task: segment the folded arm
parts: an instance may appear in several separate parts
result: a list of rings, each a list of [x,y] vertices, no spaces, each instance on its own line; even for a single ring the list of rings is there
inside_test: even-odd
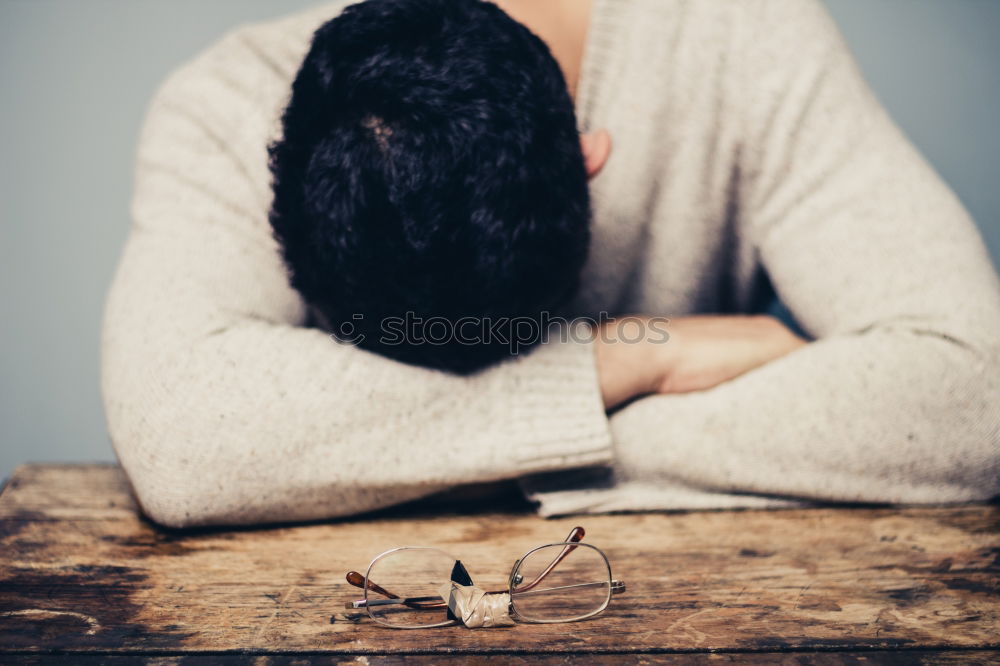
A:
[[[708,492],[755,493],[827,500],[890,502],[942,502],[986,499],[1000,490],[1000,286],[978,231],[956,198],[891,121],[863,79],[837,29],[819,3],[763,1],[748,27],[741,53],[746,91],[739,211],[779,296],[815,341],[736,378],[705,391],[648,397],[631,404],[611,418],[619,479],[651,482]]]
[[[413,499],[456,484],[510,478],[524,473],[608,462],[611,444],[589,343],[554,343],[469,378],[404,365],[340,343],[318,329],[304,327],[306,308],[290,285],[267,221],[267,184],[260,175],[267,158],[263,139],[241,154],[233,149],[264,112],[244,96],[234,96],[232,82],[197,70],[177,73],[160,89],[148,113],[139,146],[132,214],[134,224],[106,304],[101,381],[113,445],[143,507],[154,520],[171,526],[297,520],[350,514]],[[221,108],[230,108],[229,123]]]

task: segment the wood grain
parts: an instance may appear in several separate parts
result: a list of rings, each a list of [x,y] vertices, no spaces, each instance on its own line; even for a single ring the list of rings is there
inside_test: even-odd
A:
[[[709,664],[748,652],[781,664],[802,653],[838,664],[887,658],[886,650],[901,650],[911,663],[983,663],[997,657],[1000,633],[1000,507],[989,505],[905,508],[826,508],[802,510],[656,513],[543,520],[510,502],[498,513],[495,504],[466,502],[458,514],[429,503],[349,520],[294,526],[177,532],[158,529],[138,515],[126,481],[117,467],[36,465],[17,469],[0,498],[0,651],[30,663],[39,655],[163,655],[220,660],[225,655],[248,654],[285,656],[307,656],[311,663],[337,663],[380,655],[395,664],[408,655],[418,663],[442,663],[445,656],[504,654],[527,663],[555,663],[568,654],[607,658],[653,654],[645,663],[672,663],[681,656]],[[566,625],[520,625],[507,629],[472,630],[456,627],[414,631],[388,630],[341,606],[358,592],[342,580],[347,569],[363,569],[378,552],[397,545],[434,545],[460,556],[480,586],[502,586],[514,560],[534,545],[561,540],[576,523],[587,528],[587,540],[608,552],[615,577],[626,580],[629,590],[595,619]]]
[[[63,664],[75,666],[230,666],[246,664],[260,666],[494,666],[498,661],[509,666],[563,666],[574,663],[584,663],[588,666],[620,666],[632,664],[647,666],[673,665],[698,666],[719,666],[733,663],[754,666],[801,666],[805,664],[820,666],[889,664],[903,666],[924,665],[982,664],[990,663],[991,653],[983,651],[948,650],[944,651],[809,652],[642,654],[596,654],[576,655],[570,654],[436,655],[283,655],[188,655],[164,657],[160,656],[28,655],[16,655],[4,663],[35,664]]]

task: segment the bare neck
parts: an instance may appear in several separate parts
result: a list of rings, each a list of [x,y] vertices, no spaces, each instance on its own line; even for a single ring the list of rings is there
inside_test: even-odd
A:
[[[571,96],[575,98],[587,32],[589,25],[592,0],[491,0],[515,20],[523,24],[546,43],[561,68]]]

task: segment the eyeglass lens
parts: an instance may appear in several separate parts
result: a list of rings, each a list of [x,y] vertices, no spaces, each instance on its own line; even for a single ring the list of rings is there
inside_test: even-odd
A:
[[[559,622],[581,619],[601,611],[607,606],[611,595],[611,573],[608,561],[601,551],[587,544],[577,544],[546,574],[551,565],[564,552],[565,546],[560,544],[541,547],[529,552],[521,561],[514,573],[511,588],[511,600],[515,611],[521,619],[539,622]]]
[[[366,605],[370,615],[375,621],[388,626],[406,628],[434,627],[453,623],[454,618],[450,613],[439,591],[443,583],[453,580],[461,584],[472,584],[472,579],[459,560],[444,552],[433,548],[404,548],[385,553],[373,562],[368,571],[367,580],[376,584],[376,590],[370,584],[365,593]]]

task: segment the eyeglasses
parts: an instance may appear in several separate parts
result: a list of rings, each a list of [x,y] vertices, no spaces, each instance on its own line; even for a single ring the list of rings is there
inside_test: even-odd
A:
[[[345,603],[347,609],[365,609],[374,621],[387,627],[412,629],[438,627],[461,623],[471,627],[510,625],[514,619],[522,622],[553,623],[577,621],[594,616],[607,608],[612,595],[625,592],[625,582],[612,579],[610,564],[606,555],[597,547],[581,542],[585,534],[583,527],[574,527],[563,542],[546,544],[531,549],[513,564],[505,590],[484,591],[476,587],[468,571],[460,560],[437,548],[406,546],[389,550],[373,558],[365,575],[350,570],[346,577],[348,583],[364,590],[364,599]]]

